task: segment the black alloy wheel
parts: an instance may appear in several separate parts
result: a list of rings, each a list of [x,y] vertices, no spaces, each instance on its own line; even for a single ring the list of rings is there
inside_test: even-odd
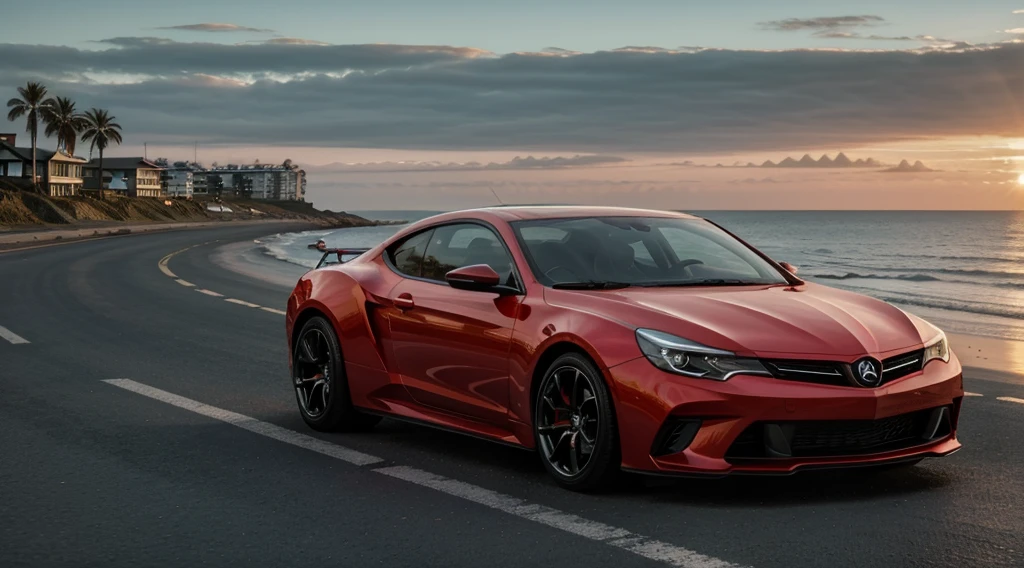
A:
[[[620,459],[616,422],[611,405],[611,396],[600,372],[588,359],[579,354],[569,353],[558,358],[548,369],[538,390],[534,408],[534,426],[537,449],[546,468],[561,486],[574,490],[589,491],[607,488],[619,471]]]
[[[325,318],[317,316],[310,319],[303,325],[296,338],[292,360],[292,379],[300,412],[305,422],[314,429],[320,431],[331,431],[360,429],[372,426],[379,421],[379,417],[362,414],[352,407],[338,340],[331,324]]]

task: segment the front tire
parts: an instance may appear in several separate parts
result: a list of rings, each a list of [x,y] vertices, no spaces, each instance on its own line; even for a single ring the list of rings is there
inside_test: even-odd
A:
[[[358,412],[352,405],[339,342],[332,325],[323,317],[317,316],[307,320],[299,332],[294,346],[292,360],[292,380],[301,416],[306,423],[315,430],[327,432],[366,429],[379,422],[380,418]]]
[[[567,489],[584,492],[602,490],[610,487],[618,475],[621,461],[617,427],[610,392],[599,369],[588,358],[576,353],[567,353],[554,361],[547,370],[538,389],[534,407],[534,431],[537,448],[543,464],[559,485]]]

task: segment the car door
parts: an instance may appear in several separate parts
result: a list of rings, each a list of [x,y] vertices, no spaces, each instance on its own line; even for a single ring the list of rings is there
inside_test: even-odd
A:
[[[454,289],[445,282],[444,275],[455,268],[476,264],[490,264],[502,277],[502,282],[519,285],[511,258],[499,236],[488,226],[472,223],[456,223],[433,228],[424,253],[419,277],[411,274],[389,293],[395,309],[389,318],[393,353],[402,381],[413,399],[426,406],[498,425],[506,423],[509,392],[509,370],[508,357],[512,332],[521,299],[518,295]]]

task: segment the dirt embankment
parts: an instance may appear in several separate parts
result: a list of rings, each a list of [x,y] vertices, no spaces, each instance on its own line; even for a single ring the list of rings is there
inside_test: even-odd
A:
[[[44,229],[65,229],[95,227],[113,227],[127,223],[173,223],[275,219],[293,220],[326,227],[364,226],[375,224],[363,218],[342,212],[321,211],[313,208],[311,204],[300,202],[277,202],[231,199],[216,202],[212,199],[179,200],[173,199],[110,197],[102,200],[88,197],[73,197],[69,198],[45,197],[31,192],[0,189],[0,231]]]

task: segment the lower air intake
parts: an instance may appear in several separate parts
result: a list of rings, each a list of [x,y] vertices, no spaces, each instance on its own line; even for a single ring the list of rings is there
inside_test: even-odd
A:
[[[819,421],[756,422],[743,431],[729,448],[726,459],[772,459],[802,457],[835,457],[879,453],[913,447],[946,437],[952,432],[949,407],[940,407],[876,420],[841,420]]]
[[[693,440],[700,428],[701,420],[692,418],[673,418],[668,419],[659,432],[652,447],[651,455],[656,456],[668,455],[680,452],[687,448]]]

